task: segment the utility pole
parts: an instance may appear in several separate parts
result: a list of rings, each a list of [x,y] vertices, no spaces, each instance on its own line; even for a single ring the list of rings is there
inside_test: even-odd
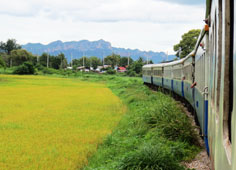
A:
[[[84,51],[83,53],[83,68],[85,64],[84,61]]]
[[[103,67],[104,69],[104,52],[103,50],[102,61]]]
[[[47,69],[49,66],[49,54],[47,54]]]
[[[128,54],[128,67],[130,63],[130,54]]]
[[[62,64],[63,66],[62,61],[62,53],[60,53],[61,57],[61,70],[62,68]]]
[[[71,67],[73,67],[73,57],[71,52]]]
[[[168,50],[166,54],[167,54],[166,58],[167,56],[167,62],[168,60]]]

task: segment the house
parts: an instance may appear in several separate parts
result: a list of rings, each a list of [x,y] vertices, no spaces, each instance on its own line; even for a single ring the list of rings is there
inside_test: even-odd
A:
[[[117,70],[119,72],[126,72],[127,71],[125,67],[118,67]]]

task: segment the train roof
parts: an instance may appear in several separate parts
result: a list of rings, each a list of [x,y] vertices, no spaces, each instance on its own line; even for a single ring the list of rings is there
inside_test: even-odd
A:
[[[144,65],[143,68],[151,68],[153,64],[146,64],[148,65]]]
[[[189,54],[184,58],[174,61],[167,63],[152,64],[144,65],[143,68],[144,69],[156,68],[161,67],[165,67],[172,66],[180,64],[182,64],[188,59],[191,57],[193,57],[195,53],[194,52],[193,50],[190,54]]]

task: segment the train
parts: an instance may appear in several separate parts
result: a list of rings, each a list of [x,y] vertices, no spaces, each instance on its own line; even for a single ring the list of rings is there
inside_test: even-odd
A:
[[[206,13],[204,22],[205,22],[194,49],[189,55],[182,59],[166,63],[144,65],[142,69],[143,72],[142,77],[145,84],[167,90],[185,100],[192,109],[197,118],[201,130],[201,134],[204,139],[207,151],[211,160],[212,168],[214,170],[236,170],[236,13],[234,10],[236,6],[236,0],[206,0]]]

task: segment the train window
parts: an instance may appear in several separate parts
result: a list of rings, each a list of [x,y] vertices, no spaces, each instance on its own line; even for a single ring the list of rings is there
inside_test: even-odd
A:
[[[169,67],[165,67],[164,70],[164,77],[169,78],[171,78],[171,68]]]
[[[146,70],[143,70],[143,75],[146,75]]]
[[[154,70],[154,75],[157,76],[161,77],[162,75],[162,70]]]
[[[181,69],[182,64],[181,66],[179,65],[174,67],[173,68],[173,78],[176,79],[181,79],[182,75],[182,67]]]
[[[192,82],[193,77],[192,73],[193,75],[193,73],[192,58],[190,58],[184,62],[183,70],[183,74],[185,78],[185,82],[186,81]]]

